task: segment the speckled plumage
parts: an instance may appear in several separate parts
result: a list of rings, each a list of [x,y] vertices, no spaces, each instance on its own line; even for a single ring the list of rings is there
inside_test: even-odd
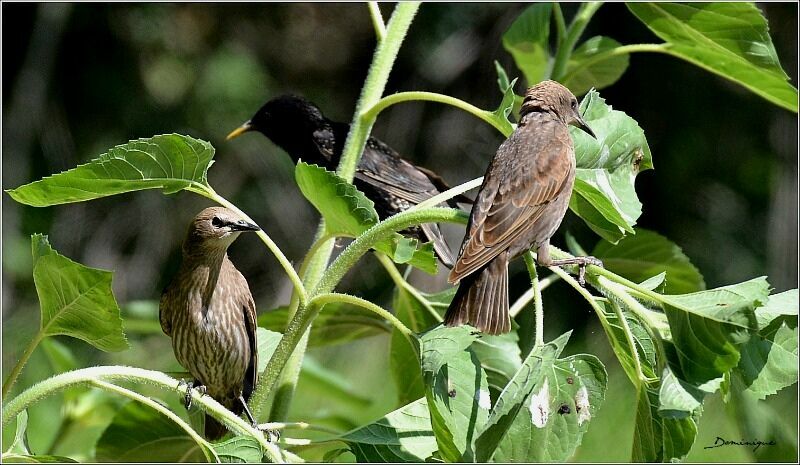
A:
[[[316,105],[300,97],[289,95],[283,95],[272,99],[262,106],[251,119],[229,135],[229,139],[248,131],[256,131],[263,134],[288,153],[295,163],[300,159],[333,170],[337,169],[349,129],[349,125],[327,119]],[[353,183],[360,190],[373,202],[380,218],[384,219],[409,208],[448,189],[447,183],[436,173],[408,162],[389,146],[376,138],[371,137],[367,140],[363,154],[357,167]],[[432,241],[436,252],[443,264],[450,268],[455,258],[436,224],[429,223],[408,232],[423,240]],[[456,208],[458,203],[471,203],[470,199],[459,195],[448,203]]]
[[[163,332],[172,338],[172,345],[177,360],[214,399],[236,413],[241,413],[244,408],[239,398],[248,399],[257,381],[256,309],[247,281],[228,258],[227,249],[241,231],[258,229],[228,209],[213,207],[201,211],[190,225],[183,247],[182,261],[177,274],[163,292],[160,303],[160,320]],[[206,417],[206,436],[210,439],[221,437],[226,429],[210,417]]]
[[[568,89],[553,81],[545,81],[527,90],[521,110],[519,126],[500,147],[490,163],[472,210],[465,237],[457,260],[449,276],[449,282],[460,282],[457,292],[445,316],[446,325],[471,324],[487,334],[498,334],[510,331],[507,266],[509,261],[532,248],[537,248],[537,262],[547,267],[557,263],[550,259],[548,251],[550,237],[554,234],[566,213],[574,181],[576,165],[573,144],[568,131],[568,124],[575,124],[589,131],[578,110],[577,101]]]

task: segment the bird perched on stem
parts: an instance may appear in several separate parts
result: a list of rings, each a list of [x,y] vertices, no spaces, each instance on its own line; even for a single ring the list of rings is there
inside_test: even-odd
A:
[[[174,353],[178,361],[196,380],[188,387],[186,400],[187,408],[191,405],[191,387],[199,387],[237,415],[244,411],[252,424],[257,426],[245,403],[254,389],[257,377],[256,308],[247,281],[227,257],[228,246],[243,232],[259,230],[258,226],[250,223],[229,209],[212,206],[200,212],[191,223],[182,247],[182,260],[178,273],[162,293],[159,309],[162,330],[171,337]],[[219,439],[226,431],[225,427],[210,416],[205,416],[205,434],[208,439]]]
[[[350,127],[349,124],[328,120],[316,105],[299,96],[283,95],[270,100],[259,109],[252,118],[226,136],[228,140],[250,131],[260,132],[288,153],[295,163],[300,159],[333,170],[337,168]],[[389,146],[376,138],[369,137],[354,176],[354,185],[373,201],[380,219],[384,219],[424,201],[448,189],[447,183],[436,173],[408,162]],[[437,224],[428,223],[411,232],[421,240],[432,241],[436,253],[445,266],[452,267],[454,258]],[[447,202],[453,207],[457,207],[457,203],[472,203],[467,197],[459,195]]]
[[[449,326],[469,324],[488,334],[500,334],[510,331],[508,292],[508,262],[535,247],[538,264],[542,266],[580,265],[582,279],[586,264],[602,265],[595,257],[577,257],[554,261],[549,254],[549,240],[559,226],[567,210],[575,178],[576,160],[568,125],[576,125],[594,137],[593,133],[580,114],[577,100],[567,88],[554,81],[544,81],[527,90],[521,107],[518,127],[501,145],[491,161],[472,209],[466,232],[458,258],[447,279],[452,283],[460,282],[457,292],[445,315],[445,324]]]

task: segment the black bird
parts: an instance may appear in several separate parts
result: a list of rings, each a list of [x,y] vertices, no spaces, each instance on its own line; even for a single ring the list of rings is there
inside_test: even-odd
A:
[[[349,124],[333,121],[326,118],[315,104],[301,97],[290,95],[283,95],[270,100],[259,109],[252,118],[226,136],[228,140],[250,131],[260,132],[289,154],[295,164],[299,159],[333,170],[337,169],[349,129]],[[376,138],[369,137],[354,176],[354,185],[373,201],[380,218],[384,219],[422,202],[450,188],[440,176],[429,170],[415,165],[402,158],[394,149]],[[431,241],[439,258],[444,265],[451,269],[455,259],[437,224],[428,223],[407,232],[424,241]],[[458,196],[447,202],[451,206],[457,208],[457,203],[473,203],[469,198]]]

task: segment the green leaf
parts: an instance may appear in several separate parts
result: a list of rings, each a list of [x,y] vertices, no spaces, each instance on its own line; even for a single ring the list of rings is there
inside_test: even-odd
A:
[[[779,324],[785,319],[787,323],[794,322],[793,326],[797,327],[798,307],[798,289],[793,289],[781,293],[770,296],[766,304],[756,309],[756,318],[758,325],[759,332],[764,333],[777,319]]]
[[[542,391],[543,383],[547,371],[551,369],[567,342],[571,333],[566,333],[555,340],[539,347],[535,347],[525,358],[521,366],[503,390],[491,409],[489,417],[483,429],[479,431],[475,446],[475,459],[480,462],[485,462],[491,459],[500,443],[506,435],[526,402],[536,388]]]
[[[688,258],[677,245],[657,233],[637,227],[635,235],[623,238],[615,245],[605,241],[599,242],[591,254],[602,260],[605,268],[617,274],[635,282],[643,281],[662,272],[666,273],[665,292],[671,294],[681,294],[704,290],[705,286],[704,280],[697,268],[692,265]]]
[[[633,462],[659,462],[680,461],[687,455],[697,435],[697,422],[699,418],[699,411],[692,416],[681,418],[666,418],[661,416],[658,410],[660,404],[658,386],[649,387],[642,384],[638,390],[632,458]]]
[[[569,207],[586,222],[588,226],[608,242],[615,243],[627,233],[633,233],[633,227],[641,213],[641,204],[637,197],[634,186],[635,177],[639,172],[653,167],[651,154],[643,131],[634,120],[622,112],[613,109],[594,91],[590,91],[582,100],[580,108],[585,120],[596,135],[597,139],[574,127],[570,128],[575,148],[577,169],[575,184]]]
[[[379,217],[374,207],[374,203],[370,200],[353,185],[334,173],[316,165],[311,165],[300,161],[297,165],[295,171],[296,181],[302,193],[322,215],[325,221],[328,234],[335,234],[356,237],[379,222]]]
[[[754,310],[768,300],[769,287],[766,279],[762,277],[738,284],[690,294],[663,296],[664,310],[669,321],[673,342],[676,349],[677,363],[680,367],[680,378],[698,386],[717,379],[738,364],[740,356],[738,345],[748,341],[751,332],[756,329]]]
[[[271,358],[282,336],[282,334],[278,332],[268,330],[262,327],[256,327],[256,339],[258,354],[258,365],[257,369],[259,373],[263,372],[268,362]]]
[[[472,344],[471,348],[478,358],[487,375],[487,380],[492,393],[499,394],[513,377],[520,368],[522,364],[521,352],[519,346],[519,335],[513,327],[517,324],[512,319],[512,331],[501,335],[483,335]]]
[[[740,2],[719,2],[715,3],[627,3],[629,10],[659,37],[664,40],[663,51],[737,83],[769,101],[794,112],[798,112],[798,95],[781,66],[769,34],[767,22],[755,4]]]
[[[570,57],[562,84],[569,88],[574,95],[581,95],[593,88],[600,89],[612,85],[623,75],[629,64],[629,56],[626,54],[597,59],[597,57],[621,45],[616,40],[603,36],[596,36],[587,40],[574,51]]]
[[[473,447],[476,432],[482,428],[488,416],[490,405],[488,385],[486,375],[473,351],[469,348],[476,338],[476,330],[468,326],[449,327],[439,326],[420,336],[421,354],[420,358],[425,384],[425,391],[431,418],[431,423],[439,449],[440,456],[445,460],[451,462],[461,461],[463,456],[470,457],[474,455]]]
[[[701,408],[705,394],[702,390],[678,378],[669,367],[666,367],[661,378],[659,397],[659,414],[664,417],[677,418],[684,418],[689,416],[699,408]]]
[[[248,436],[237,436],[223,442],[211,444],[214,450],[222,463],[256,463],[261,462],[264,454],[261,446],[255,438]]]
[[[391,332],[391,325],[374,313],[362,308],[336,302],[327,304],[314,320],[309,339],[309,346],[318,347],[336,345]],[[285,331],[288,320],[288,307],[284,306],[261,313],[258,318],[258,325],[271,331],[281,333]]]
[[[769,340],[758,336],[752,338],[741,348],[741,358],[738,365],[738,370],[746,387],[746,391],[759,400],[776,393],[784,388],[798,382],[798,327],[792,328],[782,323]]]
[[[151,138],[134,140],[116,147],[83,165],[7,191],[16,202],[37,207],[84,201],[117,194],[147,189],[162,189],[167,195],[196,184],[207,185],[206,174],[214,155],[214,148],[207,142],[178,134],[156,135]]]
[[[297,165],[295,171],[296,181],[302,193],[322,215],[325,220],[327,233],[338,236],[357,237],[379,222],[379,217],[374,207],[374,203],[353,185],[334,173],[316,165],[308,164],[301,161]],[[432,244],[427,243],[417,248],[417,242],[411,242],[398,233],[374,245],[374,249],[385,253],[398,263],[408,263],[431,274],[435,274],[437,269]],[[415,250],[410,250],[413,243]]]
[[[425,462],[437,449],[437,443],[432,430],[427,401],[424,397],[392,412],[370,424],[361,427],[343,435],[342,439],[349,445],[351,452],[355,455],[358,462]]]
[[[520,14],[504,34],[502,40],[504,48],[512,55],[517,66],[522,72],[530,87],[548,77],[552,64],[548,46],[550,17],[552,9],[552,3],[534,3]]]
[[[647,330],[636,314],[623,305],[619,305],[617,300],[598,299],[594,299],[602,311],[605,318],[600,320],[608,337],[611,346],[624,371],[635,386],[641,382],[640,374],[636,372],[634,354],[638,355],[639,360],[642,371],[641,375],[649,379],[657,378],[657,351],[656,346]],[[618,315],[617,311],[621,312],[624,317],[631,332],[635,348],[631,348]]]
[[[179,426],[150,407],[135,401],[130,401],[121,408],[97,442],[95,456],[98,461],[105,462],[206,462],[205,456],[197,443]]]
[[[513,83],[509,81],[508,75],[505,70],[499,62],[495,60],[495,67],[498,77],[497,83],[501,93],[505,99],[506,96],[510,89],[513,96],[513,104],[511,110],[511,114],[513,114],[517,120],[523,99],[523,97],[513,93]],[[502,102],[500,106],[494,113],[498,115],[500,109],[504,108]],[[507,122],[509,114],[503,111],[504,118]],[[517,82],[515,78],[514,83]]]
[[[122,329],[122,322],[119,308],[115,300],[111,285],[113,272],[87,267],[58,254],[50,245],[46,236],[35,233],[32,237],[33,275],[41,309],[41,319],[40,334],[45,336],[58,335],[65,335],[81,339],[104,351],[120,351],[128,348],[128,344]]]
[[[16,426],[14,439],[7,449],[4,451],[3,457],[5,460],[5,454],[9,453],[21,455],[26,455],[30,454],[30,447],[28,446],[27,433],[28,414],[26,409],[17,415],[16,422]]]

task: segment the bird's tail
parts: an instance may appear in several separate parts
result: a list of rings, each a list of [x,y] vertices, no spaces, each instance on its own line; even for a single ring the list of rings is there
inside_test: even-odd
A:
[[[421,225],[422,230],[427,239],[433,243],[434,250],[439,259],[447,268],[451,269],[455,262],[455,257],[454,257],[437,224],[433,223],[426,223]]]
[[[509,313],[508,288],[508,254],[504,253],[495,258],[482,268],[461,280],[457,292],[446,313],[444,322],[448,326],[470,324],[485,333],[494,335],[508,332],[511,328]]]
[[[216,420],[212,417],[206,414],[205,419],[204,434],[207,440],[217,440],[223,437],[228,431],[226,427],[221,423]]]

